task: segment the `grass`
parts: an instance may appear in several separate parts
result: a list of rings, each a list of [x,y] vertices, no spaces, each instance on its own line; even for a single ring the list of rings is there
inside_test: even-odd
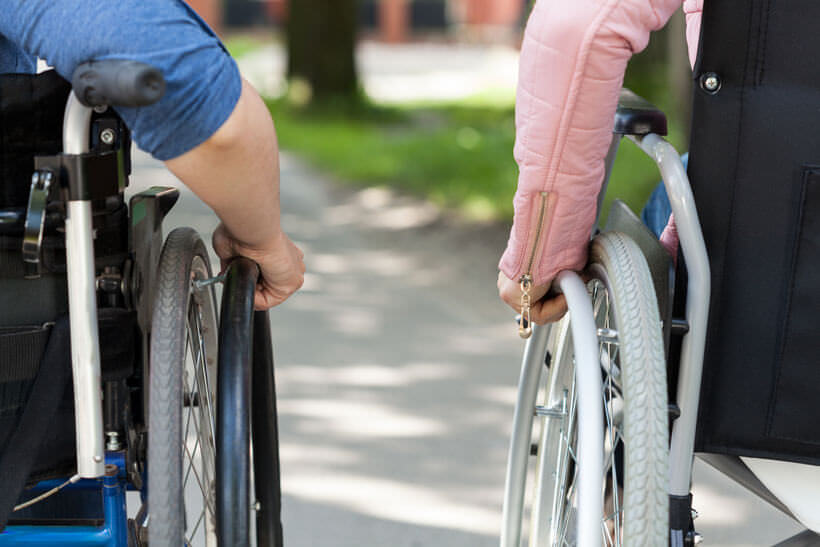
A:
[[[406,192],[427,198],[444,207],[457,209],[473,218],[482,219],[506,217],[512,214],[511,199],[515,188],[516,166],[512,158],[514,135],[512,108],[453,105],[433,105],[405,107],[351,106],[325,106],[305,111],[289,106],[283,100],[270,103],[282,147],[295,152],[343,181],[361,185],[388,185]]]
[[[272,37],[267,36],[267,34],[257,34],[245,32],[226,37],[223,42],[228,51],[234,59],[239,59],[249,53],[256,50],[272,41]]]
[[[359,185],[385,185],[431,200],[441,206],[457,210],[472,219],[508,221],[512,215],[512,198],[516,187],[517,171],[512,154],[515,136],[512,98],[490,94],[450,104],[410,104],[398,106],[377,106],[366,101],[328,103],[304,109],[293,106],[284,99],[269,102],[282,147],[296,153],[344,182]],[[668,81],[665,40],[656,40],[654,45],[632,60],[624,82],[626,86],[655,103],[670,115],[671,142],[683,151],[686,140],[684,126],[676,117],[686,117],[685,113],[676,112]],[[659,179],[657,169],[650,159],[632,143],[622,142],[610,182],[604,217],[613,196],[617,195],[638,212]],[[243,43],[228,45],[241,50]]]
[[[291,106],[283,100],[269,102],[276,124],[281,146],[296,153],[344,182],[359,185],[386,185],[430,200],[443,207],[458,210],[469,218],[479,220],[505,220],[511,218],[517,171],[512,155],[514,140],[513,106],[490,106],[470,103],[390,107],[338,104],[304,110]],[[624,142],[620,149],[611,181],[609,196],[617,195],[638,212],[658,179],[657,170],[652,162],[633,144]]]

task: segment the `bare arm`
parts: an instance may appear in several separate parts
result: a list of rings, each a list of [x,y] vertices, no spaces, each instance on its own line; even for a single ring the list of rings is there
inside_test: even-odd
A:
[[[282,302],[302,285],[304,272],[303,255],[281,230],[280,221],[278,147],[273,123],[265,104],[249,83],[243,81],[242,92],[234,110],[224,124],[206,141],[190,151],[166,162],[167,167],[213,209],[222,222],[214,235],[214,249],[223,261],[235,256],[244,256],[256,260],[260,265],[263,279],[258,287],[255,302],[257,309],[266,309]]]

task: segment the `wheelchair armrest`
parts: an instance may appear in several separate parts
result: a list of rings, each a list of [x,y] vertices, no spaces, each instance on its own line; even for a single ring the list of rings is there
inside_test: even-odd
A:
[[[651,133],[663,136],[667,135],[667,122],[665,114],[655,106],[628,89],[624,88],[621,91],[615,116],[613,133],[624,135],[645,135]]]

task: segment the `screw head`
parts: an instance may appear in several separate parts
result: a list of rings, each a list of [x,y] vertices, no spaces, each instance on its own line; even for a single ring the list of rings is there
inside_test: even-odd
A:
[[[703,541],[703,537],[700,533],[693,531],[687,532],[685,544],[692,545],[700,545]]]
[[[721,82],[719,77],[716,73],[710,72],[702,75],[701,78],[701,87],[706,91],[713,94],[720,90]]]
[[[104,144],[109,145],[114,144],[116,136],[114,131],[109,128],[103,130],[100,134],[100,139]]]

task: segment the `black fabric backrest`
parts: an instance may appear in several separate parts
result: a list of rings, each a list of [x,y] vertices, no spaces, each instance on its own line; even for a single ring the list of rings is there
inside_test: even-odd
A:
[[[696,448],[703,451],[801,461],[820,465],[820,420],[816,420],[816,404],[820,397],[820,194],[820,40],[820,4],[812,0],[706,0],[696,74],[689,171],[712,266],[712,298]]]
[[[14,207],[25,207],[27,203],[31,178],[34,167],[33,156],[59,153],[62,149],[62,127],[64,110],[71,86],[54,71],[48,71],[38,75],[20,74],[0,74],[0,209]]]

